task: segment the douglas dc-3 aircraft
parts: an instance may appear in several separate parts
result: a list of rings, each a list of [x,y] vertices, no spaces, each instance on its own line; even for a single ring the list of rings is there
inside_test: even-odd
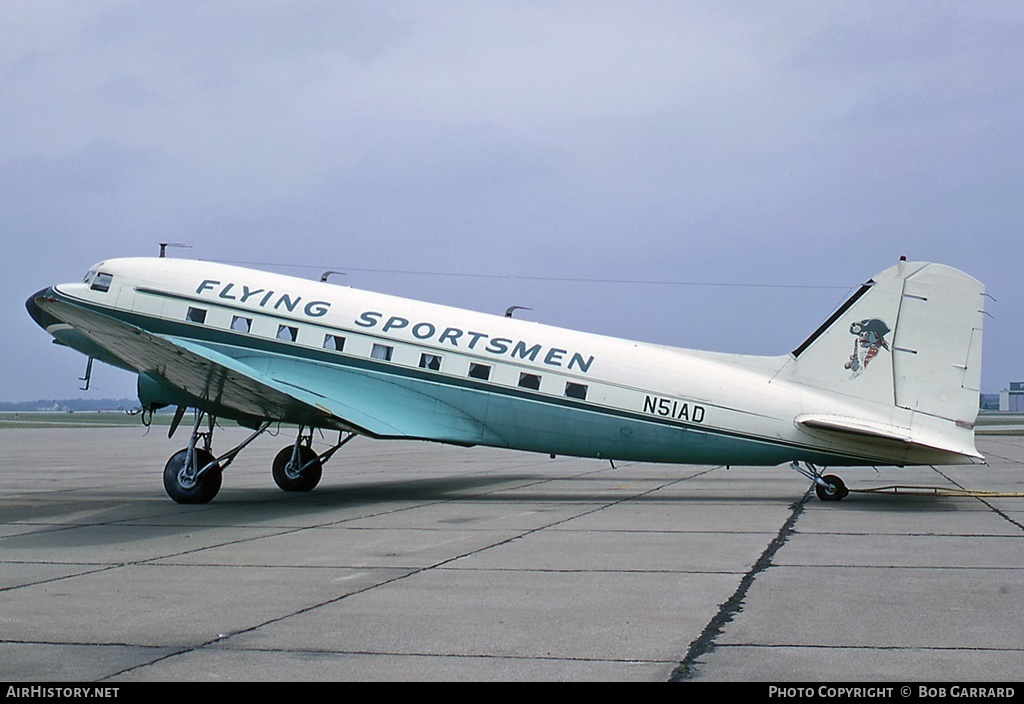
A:
[[[216,263],[165,258],[132,258],[101,261],[78,283],[56,285],[30,296],[26,305],[34,320],[60,343],[93,358],[138,374],[138,391],[144,415],[164,406],[177,406],[171,434],[188,408],[195,409],[189,445],[169,458],[163,475],[166,492],[179,503],[207,503],[220,491],[222,472],[245,446],[275,423],[298,425],[295,442],[281,450],[273,464],[273,478],[284,491],[309,491],[320,481],[323,463],[352,437],[417,439],[468,446],[483,445],[569,456],[682,464],[767,465],[788,464],[812,481],[821,500],[840,500],[849,492],[839,477],[822,472],[822,466],[891,466],[983,463],[973,440],[979,401],[984,286],[947,265],[901,261],[863,285],[803,343],[786,355],[765,357],[687,350],[566,330],[505,316],[491,315]],[[230,419],[254,431],[243,443],[218,457],[210,450],[215,418]],[[338,431],[338,443],[322,454],[312,449],[313,429]]]

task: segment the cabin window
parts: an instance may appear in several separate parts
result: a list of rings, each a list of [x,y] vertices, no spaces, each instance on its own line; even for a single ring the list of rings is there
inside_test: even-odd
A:
[[[571,398],[583,400],[587,399],[588,386],[586,385],[567,381],[565,389],[565,396]]]
[[[393,352],[393,347],[380,344],[373,344],[371,352],[371,358],[386,361],[391,361]]]
[[[323,348],[328,350],[341,351],[344,349],[345,337],[332,334],[326,334],[323,343]]]
[[[295,341],[297,338],[298,331],[297,327],[285,325],[279,325],[276,337],[280,340],[289,341]]]
[[[489,365],[474,363],[470,363],[468,375],[472,378],[483,380],[489,380],[491,369]]]
[[[237,315],[232,317],[231,329],[235,331],[246,333],[250,332],[252,323],[252,319],[247,317]]]
[[[112,275],[105,273],[98,273],[93,280],[90,287],[92,291],[105,292],[109,291],[112,279]]]
[[[422,353],[420,359],[419,366],[422,368],[434,371],[439,371],[441,367],[441,356],[427,353]]]
[[[518,386],[524,388],[535,390],[539,390],[540,388],[541,377],[539,375],[527,373],[521,373],[520,376]]]
[[[201,308],[189,307],[186,316],[186,320],[189,322],[201,324],[205,323],[207,311]]]

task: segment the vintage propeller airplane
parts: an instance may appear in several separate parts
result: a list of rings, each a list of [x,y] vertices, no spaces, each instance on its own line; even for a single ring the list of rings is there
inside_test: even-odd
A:
[[[109,259],[91,268],[82,282],[56,285],[33,294],[26,303],[30,314],[57,342],[103,362],[137,373],[139,398],[145,413],[177,405],[171,435],[189,407],[195,412],[188,446],[170,457],[163,474],[166,492],[178,503],[207,503],[220,491],[222,472],[245,446],[275,423],[295,424],[300,430],[273,462],[273,478],[285,491],[309,491],[320,481],[323,463],[355,435],[501,447],[556,455],[683,464],[772,465],[787,463],[812,481],[821,500],[840,500],[849,493],[840,477],[823,473],[822,466],[891,466],[983,463],[973,440],[979,402],[984,288],[976,279],[943,264],[900,262],[865,283],[792,353],[766,357],[687,350],[566,330],[505,316],[491,315],[216,263],[160,257]],[[211,449],[215,418],[230,419],[254,431],[243,443],[218,457]],[[312,448],[313,429],[338,431],[338,443],[321,454]]]

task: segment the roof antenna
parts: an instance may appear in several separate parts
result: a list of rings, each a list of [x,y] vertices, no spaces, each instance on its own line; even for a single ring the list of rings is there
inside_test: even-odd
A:
[[[526,310],[530,311],[534,309],[521,306],[513,305],[508,308],[505,312],[505,317],[512,318],[513,314],[516,310]]]
[[[191,248],[191,246],[186,244],[180,243],[169,243],[163,242],[159,244],[160,248],[159,257],[164,259],[166,256],[166,248],[169,247],[187,248]]]
[[[323,273],[320,278],[320,282],[327,282],[329,276],[333,274],[346,275],[346,273],[344,272],[332,270],[328,270]]]

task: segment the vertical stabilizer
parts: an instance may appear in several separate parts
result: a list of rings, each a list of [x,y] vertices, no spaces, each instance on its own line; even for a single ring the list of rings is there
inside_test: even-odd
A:
[[[977,416],[979,401],[984,286],[975,279],[953,268],[939,264],[903,262],[882,272],[860,289],[796,350],[782,374],[790,380],[862,401],[882,404],[956,422],[961,427],[971,427]]]

